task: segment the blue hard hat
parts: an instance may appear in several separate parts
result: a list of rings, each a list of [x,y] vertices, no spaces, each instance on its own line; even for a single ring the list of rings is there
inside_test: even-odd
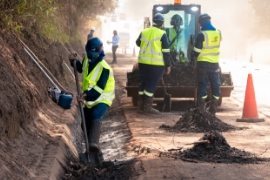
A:
[[[99,57],[99,56],[102,51],[103,44],[102,42],[99,38],[95,37],[93,38],[88,40],[85,47],[86,52],[89,58],[92,57],[96,58]]]
[[[160,13],[156,13],[153,18],[153,23],[154,25],[161,26],[163,24],[164,20],[164,16]]]
[[[211,20],[211,17],[206,13],[200,15],[198,20],[199,22],[200,23],[205,20]]]

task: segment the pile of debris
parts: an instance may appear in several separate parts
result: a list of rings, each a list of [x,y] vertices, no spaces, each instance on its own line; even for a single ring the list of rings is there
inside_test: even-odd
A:
[[[171,71],[170,75],[165,75],[163,76],[165,85],[168,86],[195,86],[195,70],[193,66],[181,66],[179,67],[171,67]],[[127,73],[127,86],[139,86],[140,82],[140,75],[139,70],[140,69],[136,68],[131,72]],[[162,86],[161,82],[160,81],[159,86]]]
[[[166,129],[167,131],[172,132],[199,132],[218,131],[223,132],[225,131],[246,129],[246,127],[237,127],[223,122],[218,118],[210,113],[200,108],[192,108],[194,109],[189,109],[180,119],[174,126],[161,125],[160,128]]]
[[[66,168],[66,172],[64,177],[62,178],[65,180],[91,180],[95,179],[96,180],[111,179],[124,180],[129,179],[130,176],[131,178],[134,161],[122,162],[116,162],[108,161],[102,163],[102,166],[95,166],[88,163],[84,163],[78,162],[74,163],[70,163],[69,167]]]
[[[182,151],[175,152],[173,155],[175,159],[179,158],[185,160],[189,160],[195,162],[196,162],[196,160],[204,162],[225,163],[241,163],[246,164],[251,163],[255,164],[256,163],[260,163],[264,161],[268,161],[270,159],[256,157],[255,155],[249,152],[232,147],[228,144],[226,140],[220,133],[216,132],[205,133],[204,136],[197,142],[192,143],[195,144],[192,148]]]

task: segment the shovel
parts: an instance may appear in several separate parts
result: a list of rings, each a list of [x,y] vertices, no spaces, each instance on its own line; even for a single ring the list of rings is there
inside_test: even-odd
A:
[[[169,94],[167,93],[163,77],[161,79],[162,86],[163,84],[164,94],[164,99],[163,104],[162,111],[166,112],[170,112],[171,110],[171,94]]]
[[[84,115],[82,102],[79,102],[79,106],[81,114],[82,121],[83,125],[84,138],[85,138],[86,153],[79,153],[79,157],[81,161],[86,162],[90,162],[89,149],[89,144],[87,134],[87,130],[86,126],[85,117]],[[73,62],[73,63],[75,79],[76,81],[77,92],[79,97],[81,96],[81,92],[79,83],[78,78],[76,63],[76,61]]]

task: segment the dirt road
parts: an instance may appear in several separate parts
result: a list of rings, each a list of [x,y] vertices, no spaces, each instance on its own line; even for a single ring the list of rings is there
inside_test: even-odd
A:
[[[268,163],[258,164],[231,164],[209,163],[202,162],[198,163],[187,162],[170,158],[159,157],[160,152],[168,152],[169,149],[182,147],[184,150],[193,146],[191,145],[184,145],[198,140],[204,133],[170,133],[158,128],[161,124],[174,125],[176,121],[180,118],[182,112],[174,113],[163,113],[156,115],[147,116],[136,112],[136,108],[132,106],[131,98],[127,98],[125,93],[118,94],[132,137],[127,145],[128,149],[127,156],[134,156],[137,160],[135,164],[135,171],[131,178],[132,179],[218,179],[269,179],[270,174]],[[259,157],[269,157],[270,139],[269,140],[270,133],[268,130],[270,127],[269,119],[265,118],[265,122],[256,124],[240,123],[236,122],[237,118],[241,117],[242,111],[242,105],[237,103],[233,98],[225,98],[221,107],[219,107],[217,115],[223,122],[237,126],[246,126],[248,129],[222,133],[231,146],[248,151]],[[126,81],[126,72],[131,71],[132,65],[137,59],[131,57],[119,57],[118,64],[112,65],[114,70],[117,86],[117,88],[124,89]]]

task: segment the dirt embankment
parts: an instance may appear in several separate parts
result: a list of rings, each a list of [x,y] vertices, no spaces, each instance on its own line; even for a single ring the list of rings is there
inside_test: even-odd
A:
[[[0,162],[2,169],[0,172],[0,179],[22,179],[26,178],[30,179],[35,178],[42,173],[38,172],[37,169],[41,169],[42,162],[49,153],[50,147],[57,147],[58,138],[54,138],[48,134],[54,132],[58,134],[64,132],[58,124],[70,124],[74,123],[75,116],[77,116],[76,107],[74,102],[71,110],[64,110],[51,101],[48,95],[47,89],[52,86],[48,79],[30,58],[23,49],[22,45],[16,36],[11,31],[0,29],[0,142],[1,146],[0,153]],[[21,38],[62,85],[67,90],[76,94],[75,87],[75,82],[62,61],[61,56],[67,61],[68,55],[64,47],[60,44],[51,42],[28,33],[24,33]],[[79,43],[73,43],[71,46],[76,49],[79,54],[83,53],[83,46]]]
[[[49,101],[47,89],[52,86],[50,82],[38,67],[33,62],[23,49],[22,45],[15,35],[9,31],[0,29],[0,82],[0,133],[1,137],[5,137],[14,138],[19,136],[19,128],[30,123],[35,116],[35,109],[40,108],[45,103]],[[69,83],[73,81],[64,66],[60,57],[61,55],[67,62],[67,53],[62,45],[39,39],[37,37],[25,34],[23,40],[42,62],[51,72],[60,83],[70,91],[74,91],[75,89],[74,85]],[[78,42],[77,46],[81,51],[83,50]]]

